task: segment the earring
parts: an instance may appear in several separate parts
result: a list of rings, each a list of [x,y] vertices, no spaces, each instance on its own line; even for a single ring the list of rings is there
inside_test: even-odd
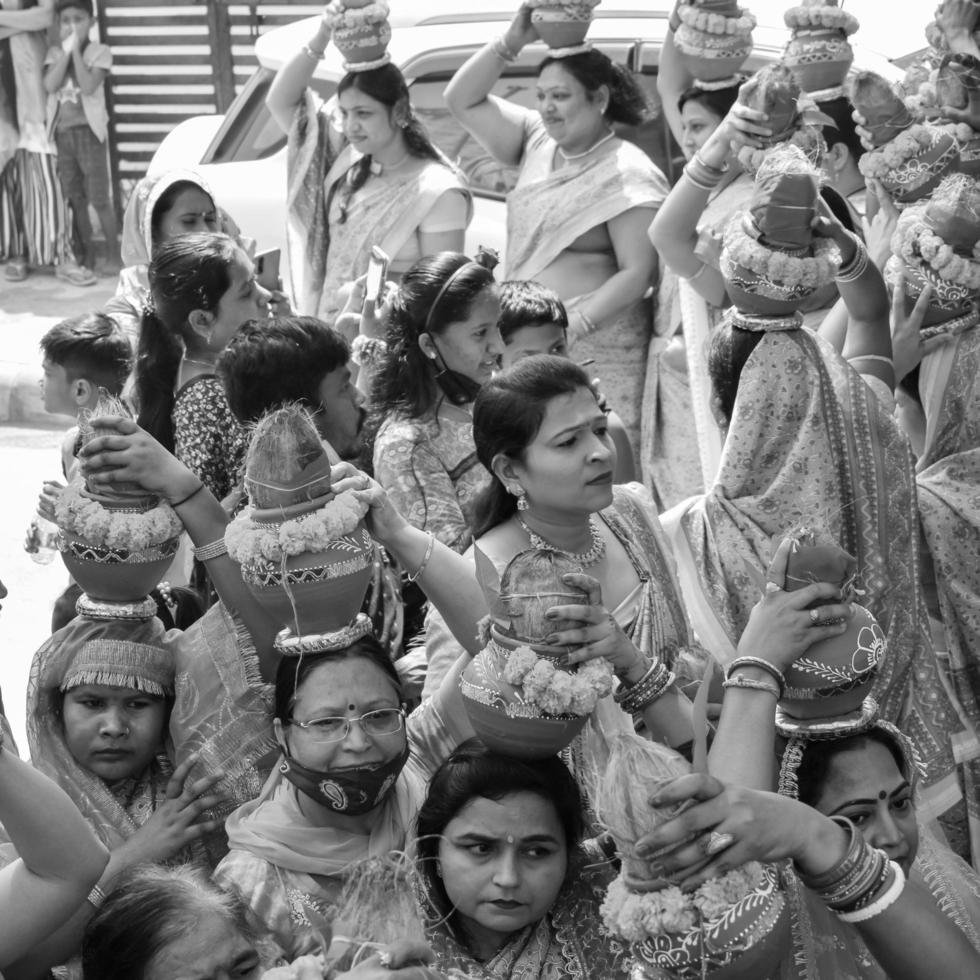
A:
[[[441,879],[443,878],[443,874],[441,866],[441,862],[436,861],[435,866],[435,872],[437,877]]]
[[[206,337],[206,342],[209,347],[212,342],[213,334],[213,330],[208,330]]]
[[[518,511],[526,511],[529,509],[529,505],[526,494],[523,488],[518,488],[514,493],[517,499],[516,507]]]

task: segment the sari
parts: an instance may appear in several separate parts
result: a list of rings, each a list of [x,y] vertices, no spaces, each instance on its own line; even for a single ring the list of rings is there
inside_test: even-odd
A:
[[[671,269],[663,269],[644,384],[640,463],[643,481],[650,488],[663,511],[712,485],[721,453],[721,437],[710,408],[711,388],[707,366],[709,341],[724,312],[699,295],[689,281],[680,278]],[[713,239],[720,237],[731,215],[748,207],[755,185],[747,174],[741,174],[712,194],[697,226],[696,256],[710,268],[719,270],[718,249]],[[686,372],[664,356],[671,345],[686,350]],[[691,439],[692,421],[697,439]]]
[[[241,806],[227,818],[226,829],[231,850],[215,870],[215,880],[221,887],[237,889],[258,919],[265,925],[290,959],[321,948],[317,923],[332,919],[343,887],[345,871],[365,860],[403,849],[425,795],[430,776],[460,743],[473,735],[468,723],[438,697],[412,712],[406,724],[410,755],[392,790],[383,801],[369,837],[311,824],[300,809],[297,789],[282,776],[277,763],[257,798]]]
[[[922,815],[929,820],[945,815],[946,832],[958,851],[967,852],[962,814],[963,789],[953,747],[964,734],[962,722],[932,645],[921,580],[917,497],[910,446],[902,432],[861,377],[820,337],[802,329],[764,334],[744,367],[716,482],[707,494],[680,505],[663,518],[680,570],[681,585],[700,640],[724,660],[730,660],[755,603],[777,538],[806,526],[824,530],[856,559],[863,593],[859,600],[878,620],[890,639],[877,673],[874,692],[883,716],[911,736],[925,765]]]
[[[599,908],[614,874],[611,864],[598,848],[587,842],[570,860],[565,882],[554,904],[540,921],[517,932],[488,960],[482,962],[473,957],[430,891],[425,874],[417,875],[416,896],[428,926],[427,939],[434,954],[433,967],[449,978],[466,978],[470,980],[611,980],[630,977],[631,962],[627,944],[607,934],[602,924]]]
[[[980,574],[977,569],[977,555],[980,551],[980,468],[980,331],[975,326],[926,356],[920,369],[919,384],[927,421],[926,444],[918,465],[919,508],[926,545],[932,557],[945,638],[946,667],[963,713],[964,730],[954,745],[958,759],[968,762],[966,796],[971,848],[975,866],[980,860],[980,712]]]
[[[330,217],[331,203],[343,181],[362,155],[345,143],[341,134],[335,130],[330,120],[331,102],[317,107],[312,94],[308,89],[296,109],[287,144],[287,248],[293,297],[298,313],[317,316],[332,326],[340,312],[338,289],[366,272],[372,247],[378,246],[393,259],[397,258],[441,196],[450,191],[459,191],[467,200],[466,225],[472,217],[472,199],[461,178],[447,160],[427,162],[420,171],[368,181],[351,198],[345,222],[336,222]]]
[[[539,116],[529,114],[525,124],[525,140],[518,181],[507,199],[507,280],[534,280],[585,233],[634,208],[658,209],[670,191],[664,175],[639,148],[625,141],[613,140],[583,161],[553,169],[557,144],[548,136]],[[652,304],[645,296],[589,336],[578,338],[571,347],[575,359],[591,358],[605,394],[625,424],[635,455],[639,457],[641,408],[648,347],[652,326]],[[561,296],[570,310],[587,296]]]
[[[50,637],[38,650],[32,662],[27,691],[27,737],[32,764],[59,785],[66,792],[109,850],[115,849],[148,821],[166,797],[166,788],[173,769],[166,743],[144,773],[110,784],[78,763],[67,746],[62,719],[62,685],[80,654],[90,658],[95,652],[108,667],[86,682],[136,687],[138,682],[125,679],[139,675],[139,662],[154,650],[172,650],[173,633],[167,634],[156,617],[147,622],[93,620],[80,616]]]

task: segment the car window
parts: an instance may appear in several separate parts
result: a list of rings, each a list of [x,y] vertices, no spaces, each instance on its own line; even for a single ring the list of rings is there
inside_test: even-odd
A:
[[[227,112],[225,120],[201,161],[208,164],[252,161],[264,159],[280,151],[286,145],[286,137],[267,109],[265,100],[275,74],[272,70],[260,67],[253,75]],[[336,86],[328,80],[314,79],[311,84],[318,96],[325,101],[334,93]]]
[[[410,86],[413,106],[434,142],[465,174],[473,191],[488,196],[503,197],[514,187],[519,168],[505,166],[494,160],[478,142],[468,134],[446,108],[443,95],[450,76],[440,75],[418,77]],[[669,177],[673,177],[677,159],[683,159],[666,126],[656,88],[656,76],[650,73],[636,76],[651,105],[651,115],[644,123],[634,127],[618,126],[617,133],[642,148]],[[507,74],[499,79],[491,91],[495,95],[529,109],[536,107],[536,75]]]

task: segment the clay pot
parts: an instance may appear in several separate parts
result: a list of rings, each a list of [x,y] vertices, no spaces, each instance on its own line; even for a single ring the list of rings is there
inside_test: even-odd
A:
[[[460,685],[464,706],[475,733],[490,750],[517,758],[538,759],[548,758],[565,749],[586,725],[589,716],[550,717],[542,715],[537,708],[524,704],[520,690],[505,680],[503,673],[509,651],[503,647],[488,646],[475,657],[462,673]]]
[[[927,197],[941,182],[948,175],[958,170],[960,158],[959,147],[953,136],[937,127],[930,126],[931,143],[916,156],[900,167],[884,174],[880,178],[882,185],[898,203],[906,205]]]
[[[332,543],[330,547],[322,551],[291,556],[284,563],[260,561],[241,566],[243,579],[255,599],[275,620],[300,636],[336,631],[348,625],[361,609],[372,575],[373,549],[370,537],[361,523],[354,531]]]
[[[62,559],[69,573],[87,595],[96,600],[120,603],[136,602],[144,598],[159,584],[178,551],[179,535],[159,545],[139,550],[115,549],[95,544],[72,533],[62,531],[59,544]]]
[[[910,315],[917,300],[928,283],[933,286],[933,292],[922,323],[923,328],[934,326],[962,315],[973,309],[975,298],[975,292],[965,286],[944,281],[929,268],[916,264],[903,267],[900,260],[893,256],[886,267],[886,280],[890,285],[894,285],[899,271],[904,271],[904,282],[906,315]]]
[[[689,73],[699,81],[711,83],[730,78],[738,73],[752,50],[751,36],[710,34],[682,24],[675,33],[675,44]]]
[[[380,60],[386,53],[388,44],[391,39],[391,29],[386,20],[377,23],[335,28],[332,39],[348,64],[360,64]]]
[[[812,288],[801,285],[791,286],[762,278],[756,273],[731,261],[726,252],[722,255],[722,270],[728,294],[737,309],[746,314],[777,317],[789,315],[799,309],[801,305],[813,292]]]
[[[591,23],[591,8],[573,4],[557,3],[553,5],[537,7],[531,12],[531,21],[542,41],[551,49],[558,49],[578,46],[584,43]]]
[[[780,706],[786,714],[796,719],[810,719],[843,714],[859,709],[873,683],[876,667],[885,650],[885,636],[875,617],[861,605],[852,603],[853,613],[844,634],[823,640],[813,645],[785,671],[786,687]]]
[[[342,0],[341,5],[342,9],[360,9],[370,5],[376,0]]]
[[[816,92],[841,86],[854,60],[853,50],[842,31],[825,27],[795,33],[784,50],[782,60],[790,69],[804,92]]]
[[[700,927],[680,935],[670,934],[653,937],[631,946],[634,957],[641,963],[646,963],[677,980],[701,980],[705,975],[717,980],[737,980],[748,977],[769,977],[789,952],[792,938],[789,922],[789,905],[780,889],[776,870],[768,866],[764,868],[765,880],[760,886],[717,919],[707,921]]]

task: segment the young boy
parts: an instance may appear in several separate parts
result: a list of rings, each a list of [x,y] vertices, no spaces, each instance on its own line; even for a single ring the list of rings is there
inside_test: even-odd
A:
[[[543,354],[569,358],[567,339],[568,318],[564,305],[553,291],[535,282],[514,280],[503,283],[500,292],[500,315],[498,326],[504,345],[502,365],[504,370],[525,357]],[[609,411],[607,415],[610,434],[617,452],[614,482],[619,484],[636,480],[635,465],[631,446],[623,423],[615,412]]]
[[[63,321],[50,329],[43,337],[40,344],[43,355],[42,395],[45,411],[55,414],[79,416],[81,412],[94,406],[103,392],[120,397],[133,363],[133,354],[129,340],[116,324],[105,314],[94,312]],[[68,432],[62,445],[62,468],[66,479],[70,479],[74,468],[78,429],[75,425]]]
[[[89,214],[89,204],[96,210],[106,242],[106,261],[98,270],[103,276],[118,275],[120,264],[117,220],[112,202],[106,146],[108,123],[104,83],[113,61],[109,46],[88,40],[93,18],[92,0],[56,0],[61,45],[50,49],[45,59],[44,87],[48,93],[48,123],[57,147],[57,165],[60,182],[73,211],[75,226],[85,252],[82,264],[91,269],[95,263],[93,232]]]

